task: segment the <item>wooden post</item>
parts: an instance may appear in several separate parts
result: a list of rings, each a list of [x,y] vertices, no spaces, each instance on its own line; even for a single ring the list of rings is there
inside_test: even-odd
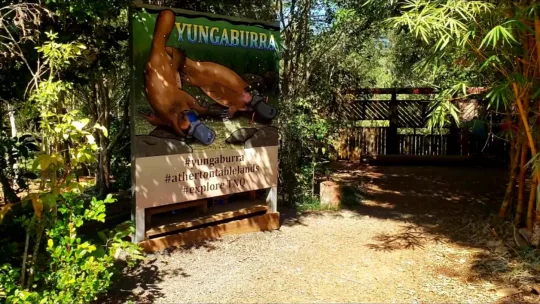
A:
[[[389,117],[390,125],[388,130],[387,141],[387,153],[391,155],[394,154],[399,154],[399,139],[397,130],[398,128],[398,109],[397,94],[395,89],[392,94],[392,98],[390,104]]]
[[[447,150],[447,154],[452,155],[459,155],[460,153],[460,137],[459,135],[457,123],[452,118],[451,123],[449,138],[447,144],[448,145]]]
[[[270,188],[266,201],[268,204],[270,213],[276,213],[277,211],[277,186]]]
[[[133,242],[136,243],[143,241],[146,237],[146,228],[145,213],[145,209],[143,208],[136,208],[135,215],[135,233],[133,238]]]
[[[135,96],[136,92],[132,89],[130,92],[130,110],[132,114],[130,118],[130,130],[131,170],[131,196],[132,206],[131,219],[135,226],[135,232],[131,236],[132,242],[137,243],[145,239],[145,208],[137,208],[136,201],[136,176],[137,172],[136,167],[136,156],[135,143],[134,139],[136,134],[135,129],[135,115],[133,115],[135,107]],[[128,20],[129,37],[128,51],[129,57],[130,77],[131,85],[132,87],[135,80],[133,50],[133,36],[132,25],[133,5],[128,5]]]
[[[331,181],[325,181],[320,184],[320,202],[321,206],[325,206],[330,207],[339,208],[341,204],[341,189],[339,184],[335,182]]]

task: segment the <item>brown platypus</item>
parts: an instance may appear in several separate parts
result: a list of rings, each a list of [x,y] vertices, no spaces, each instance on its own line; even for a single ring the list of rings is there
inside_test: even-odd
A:
[[[222,65],[212,62],[201,62],[192,60],[184,56],[183,64],[180,69],[182,76],[182,80],[188,85],[199,87],[206,95],[219,104],[228,108],[228,117],[232,118],[237,111],[252,111],[258,114],[265,119],[273,119],[277,113],[276,109],[266,104],[268,100],[259,94],[249,86],[247,82],[236,73],[230,69]]]
[[[158,126],[167,126],[173,129],[175,133],[181,136],[186,136],[186,134],[193,133],[193,122],[198,122],[197,115],[194,115],[192,110],[196,111],[198,115],[205,115],[208,109],[199,105],[195,98],[181,89],[181,81],[178,75],[179,68],[184,65],[185,55],[177,49],[165,46],[168,40],[175,23],[175,14],[170,10],[165,10],[159,13],[156,21],[153,39],[149,58],[145,66],[145,91],[150,105],[154,113],[144,112],[140,114],[153,125]],[[208,130],[201,141],[208,144],[214,139],[215,135],[212,130]]]

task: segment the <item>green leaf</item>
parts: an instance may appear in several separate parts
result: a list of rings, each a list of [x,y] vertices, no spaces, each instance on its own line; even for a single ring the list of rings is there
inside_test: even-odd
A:
[[[86,118],[79,121],[73,121],[72,124],[78,131],[82,131],[83,128],[88,124],[90,120],[87,118]]]
[[[92,145],[95,144],[95,140],[94,136],[90,135],[86,135],[86,137],[88,141],[88,143]]]
[[[48,248],[52,248],[54,245],[54,241],[52,239],[48,239],[48,240],[47,244]]]
[[[107,137],[108,137],[108,131],[105,127],[101,125],[96,123],[94,126],[95,129],[97,129],[101,130],[104,136]]]
[[[99,231],[98,233],[98,237],[104,242],[106,242],[108,238],[107,237],[104,231]]]
[[[115,200],[117,199],[113,198],[112,194],[108,194],[105,199],[104,202],[107,203],[113,203],[117,201]]]
[[[486,34],[480,45],[480,49],[487,45],[491,45],[493,49],[500,43],[505,43],[518,42],[514,36],[509,29],[505,28],[504,25],[497,25]]]

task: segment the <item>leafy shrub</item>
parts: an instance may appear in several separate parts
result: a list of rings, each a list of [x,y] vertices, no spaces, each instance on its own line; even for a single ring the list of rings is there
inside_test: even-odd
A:
[[[5,217],[11,217],[9,229],[26,232],[24,241],[16,234],[7,236],[2,242],[16,242],[18,246],[0,251],[10,253],[9,257],[0,257],[0,300],[9,303],[86,303],[96,299],[97,295],[106,291],[115,271],[115,257],[120,250],[126,252],[128,265],[142,258],[139,247],[124,239],[134,230],[131,224],[127,223],[110,232],[99,232],[98,236],[104,241],[101,245],[87,236],[79,235],[78,231],[86,223],[106,221],[105,204],[116,201],[110,196],[102,200],[93,199],[87,203],[83,198],[84,184],[76,182],[75,171],[94,162],[98,148],[93,134],[100,132],[107,137],[108,131],[99,124],[91,125],[89,120],[77,110],[69,111],[60,108],[61,102],[60,98],[70,91],[72,84],[63,80],[59,73],[69,66],[70,62],[81,55],[86,46],[76,43],[58,43],[56,33],[47,33],[49,41],[36,49],[43,57],[44,67],[48,73],[37,73],[33,90],[28,103],[29,113],[39,115],[40,119],[41,146],[37,149],[26,138],[9,141],[25,157],[25,150],[40,151],[35,158],[32,170],[39,173],[39,186],[20,200],[9,201],[0,207],[0,224]],[[0,162],[0,174],[11,168],[15,161],[8,158],[9,163]],[[5,152],[1,150],[0,159],[4,158]],[[16,155],[11,147],[9,153]],[[0,231],[6,231],[3,226]]]
[[[112,203],[116,201],[109,195],[104,201],[92,199],[88,207],[76,192],[67,192],[61,195],[62,203],[58,209],[58,215],[52,214],[42,220],[48,222],[50,227],[46,229],[47,240],[42,258],[44,262],[35,269],[34,280],[30,279],[26,288],[19,285],[21,278],[21,270],[9,264],[5,264],[0,267],[0,299],[4,298],[7,303],[86,303],[96,299],[97,295],[106,291],[111,283],[111,278],[115,271],[114,260],[118,250],[123,250],[129,254],[127,262],[130,266],[137,260],[142,258],[139,249],[136,244],[124,240],[125,236],[132,232],[128,225],[124,225],[119,229],[108,235],[101,233],[105,242],[101,245],[96,245],[89,240],[85,240],[77,234],[77,230],[87,221],[105,222],[105,204]],[[30,224],[28,219],[26,224]]]

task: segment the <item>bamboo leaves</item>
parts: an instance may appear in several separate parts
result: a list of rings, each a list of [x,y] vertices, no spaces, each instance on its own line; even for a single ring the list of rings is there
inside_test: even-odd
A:
[[[491,107],[497,110],[503,110],[507,109],[510,105],[513,99],[513,95],[512,90],[510,84],[506,81],[502,81],[495,84],[490,91],[486,96],[490,101],[487,108]]]
[[[435,40],[435,50],[440,51],[444,49],[452,42],[457,45],[461,45],[475,34],[471,29],[470,24],[474,22],[479,18],[481,14],[489,12],[494,6],[483,1],[470,1],[456,0],[443,2],[419,0],[406,0],[402,6],[403,14],[390,19],[395,27],[406,27],[418,37],[422,39],[425,43],[430,43]]]
[[[491,29],[486,35],[480,44],[480,48],[487,46],[491,46],[492,48],[496,48],[498,44],[502,44],[507,43],[509,44],[518,42],[512,33],[514,29],[507,27],[511,22],[509,21],[504,24],[498,25]]]

